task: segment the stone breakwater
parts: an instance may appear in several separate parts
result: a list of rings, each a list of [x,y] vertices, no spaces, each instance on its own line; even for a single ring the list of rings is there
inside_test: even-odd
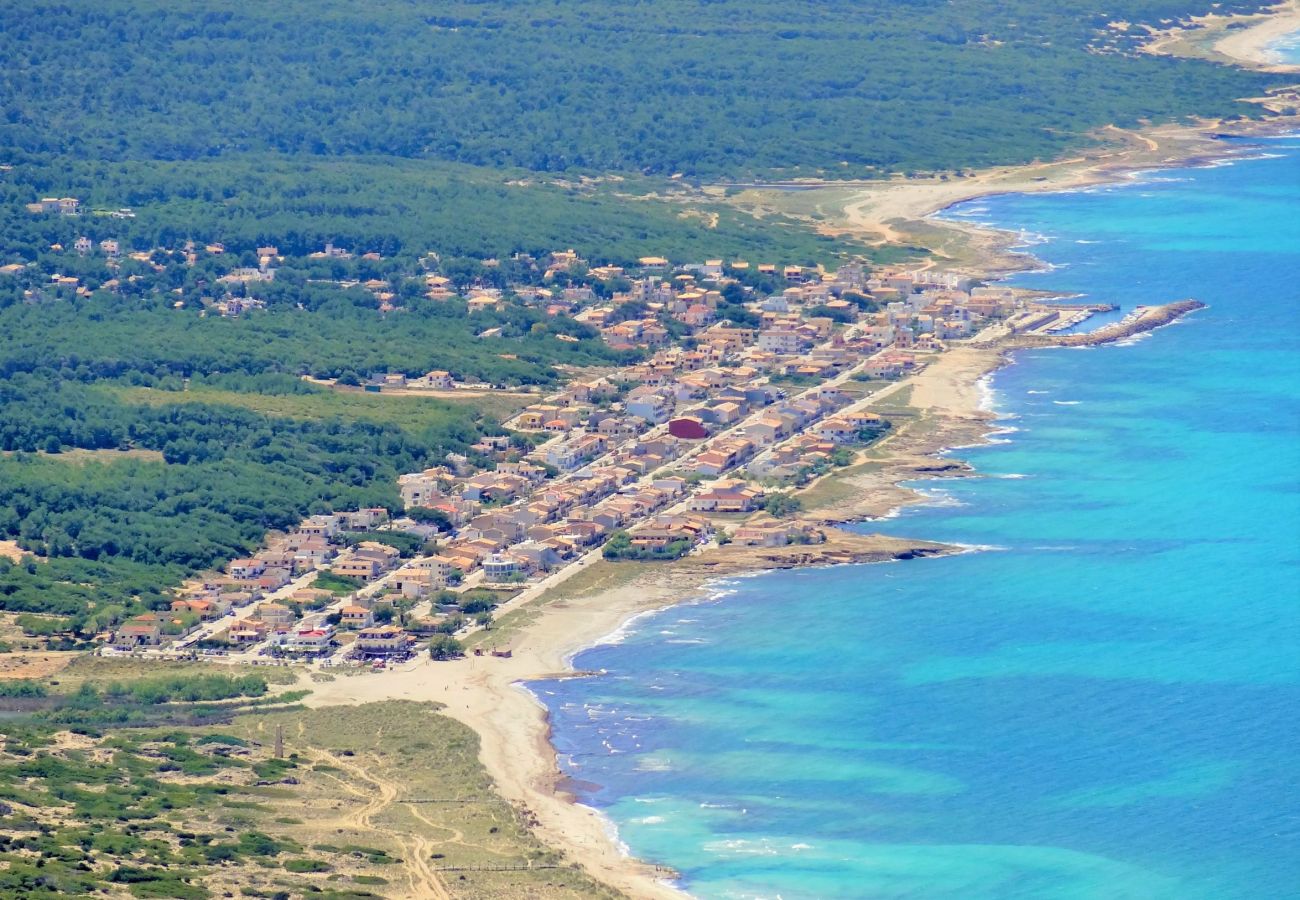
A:
[[[1063,335],[1023,335],[1010,342],[1011,348],[1064,346],[1093,346],[1116,342],[1169,324],[1192,312],[1206,308],[1206,304],[1197,300],[1191,299],[1158,306],[1138,307],[1121,321],[1086,333]]]

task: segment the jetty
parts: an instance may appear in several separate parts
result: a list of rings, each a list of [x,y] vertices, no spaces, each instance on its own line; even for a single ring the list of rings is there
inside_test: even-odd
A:
[[[1041,347],[1065,347],[1094,346],[1117,342],[1172,323],[1194,311],[1206,308],[1206,304],[1193,298],[1162,305],[1137,307],[1120,321],[1089,332],[1063,335],[1033,334],[1021,334],[1003,345],[1013,349]]]

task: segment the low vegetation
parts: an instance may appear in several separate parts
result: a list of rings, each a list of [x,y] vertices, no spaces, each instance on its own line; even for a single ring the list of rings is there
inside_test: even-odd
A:
[[[401,702],[312,711],[237,706],[223,719],[202,720],[199,713],[214,701],[242,701],[266,691],[266,682],[248,676],[170,676],[92,689],[87,681],[63,696],[69,712],[90,710],[77,699],[95,694],[99,707],[189,708],[193,725],[167,719],[165,712],[104,728],[104,723],[88,714],[57,720],[42,712],[7,721],[0,737],[0,895],[45,898],[104,894],[170,898],[313,896],[341,900],[410,896],[416,885],[436,881],[453,897],[601,898],[614,896],[533,839],[527,831],[528,814],[499,800],[477,760],[477,740],[467,728],[438,715],[430,705]],[[57,692],[24,682],[4,682],[4,697],[49,697]],[[284,757],[276,757],[276,731],[283,733]],[[98,667],[121,674],[122,666],[99,661]],[[444,801],[432,804],[402,802],[430,798]]]

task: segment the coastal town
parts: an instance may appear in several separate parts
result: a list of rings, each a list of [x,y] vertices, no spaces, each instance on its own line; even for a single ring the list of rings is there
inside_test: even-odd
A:
[[[347,3],[201,4],[118,1],[5,6],[0,223],[0,898],[124,897],[184,900],[705,900],[711,898],[1259,897],[1300,884],[1292,718],[1296,703],[1295,536],[1300,533],[1300,365],[1288,278],[1300,251],[1300,0],[1020,3]]]
[[[458,295],[446,277],[431,273],[424,278],[427,301],[463,300],[472,309],[518,302],[592,326],[611,347],[634,352],[634,364],[576,373],[557,391],[536,396],[507,420],[502,434],[484,436],[469,454],[449,453],[443,464],[398,478],[402,509],[339,510],[310,516],[288,533],[273,534],[260,551],[176,588],[168,608],[134,616],[107,635],[101,653],[157,657],[381,669],[425,650],[438,659],[462,654],[462,640],[475,634],[474,653],[510,654],[490,633],[494,615],[526,602],[600,559],[670,561],[708,546],[773,547],[823,542],[824,530],[799,516],[798,488],[854,461],[893,425],[872,405],[951,347],[1060,332],[1105,307],[1046,302],[1007,287],[982,285],[961,274],[924,268],[871,271],[856,264],[835,270],[734,260],[675,266],[662,257],[642,257],[634,268],[592,266],[572,251],[556,251],[545,260],[542,285],[474,286]],[[461,383],[447,370],[420,375],[374,372],[359,385],[331,384],[336,391],[444,395],[491,386]],[[235,269],[226,282],[248,286],[274,279],[277,248],[265,247],[255,268]],[[257,315],[256,290],[214,298],[212,308],[222,316]],[[622,289],[601,294],[588,285],[547,288],[558,276],[577,271]],[[384,282],[366,283],[382,312],[400,300]],[[755,291],[754,276],[780,289]],[[321,256],[351,255],[329,244]]]

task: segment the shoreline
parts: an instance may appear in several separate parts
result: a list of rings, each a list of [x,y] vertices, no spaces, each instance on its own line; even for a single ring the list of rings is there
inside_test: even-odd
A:
[[[1214,164],[1245,153],[1226,146],[1223,138],[1270,138],[1300,131],[1300,115],[1282,113],[1292,102],[1281,94],[1253,100],[1274,113],[1270,118],[1232,122],[1201,120],[1188,124],[1165,124],[1133,130],[1110,126],[1097,130],[1098,145],[1069,158],[993,168],[962,176],[944,174],[921,178],[839,182],[809,181],[798,191],[781,190],[777,185],[756,185],[725,200],[754,215],[778,214],[815,224],[823,234],[861,239],[876,247],[890,244],[917,247],[931,254],[928,260],[917,262],[921,268],[937,266],[991,280],[1019,272],[1035,262],[1031,254],[1011,252],[1021,235],[969,222],[937,221],[934,216],[955,205],[1006,194],[1072,191],[1121,183],[1148,171]],[[705,190],[720,195],[720,186]]]
[[[1153,40],[1144,48],[1145,52],[1158,55],[1201,57],[1256,70],[1281,74],[1300,73],[1300,63],[1287,62],[1273,47],[1290,35],[1300,35],[1300,0],[1282,0],[1267,11],[1251,15],[1224,15],[1212,14],[1191,19],[1192,25],[1153,33]]]
[[[594,877],[635,897],[678,898],[690,896],[666,882],[676,873],[632,858],[618,840],[613,823],[595,808],[576,801],[550,740],[551,721],[544,703],[528,685],[536,681],[589,676],[570,665],[579,652],[606,642],[639,616],[700,598],[711,582],[764,570],[805,564],[810,556],[821,562],[864,562],[961,551],[941,544],[844,533],[821,545],[760,549],[738,554],[708,551],[646,572],[646,564],[604,563],[613,576],[590,591],[570,597],[538,598],[540,616],[514,638],[511,657],[474,656],[436,663],[426,657],[382,674],[361,673],[315,683],[304,672],[299,684],[313,692],[301,702],[308,707],[355,705],[393,699],[432,701],[443,705],[439,712],[472,728],[480,737],[480,759],[494,781],[498,793],[521,810],[540,840],[565,853]]]
[[[448,663],[421,659],[386,673],[337,677],[321,684],[302,678],[313,693],[302,702],[309,707],[360,704],[390,699],[413,699],[443,703],[442,713],[472,728],[480,739],[480,759],[503,797],[522,810],[539,839],[566,854],[592,876],[631,897],[680,898],[691,896],[670,883],[676,872],[634,858],[619,838],[615,824],[596,808],[577,802],[551,740],[552,722],[542,698],[529,686],[532,682],[592,675],[576,670],[572,660],[584,650],[601,645],[639,617],[672,606],[701,600],[710,583],[787,567],[869,562],[972,551],[962,547],[830,529],[827,544],[776,548],[714,548],[671,563],[595,563],[515,609],[517,632],[504,627],[511,657],[471,656]],[[822,477],[799,493],[803,496],[831,493],[800,517],[826,526],[898,514],[904,507],[934,500],[905,483],[974,474],[972,467],[948,454],[992,442],[1002,427],[988,404],[987,377],[1009,363],[1016,347],[960,345],[940,355],[924,371],[909,377],[911,420],[868,450],[862,463]],[[912,191],[906,202],[924,210],[922,225],[942,231],[974,233],[979,237],[971,265],[985,278],[998,279],[1036,264],[1033,255],[1010,252],[1023,238],[1013,232],[929,218],[954,204],[995,194],[1022,192],[1018,184],[962,184],[960,195],[935,198],[933,191]],[[1235,154],[1205,152],[1217,139],[1199,129],[1198,153],[1158,162],[1148,159],[1085,169],[1087,180],[1064,176],[1033,183],[1033,190],[1068,190],[1118,181],[1136,172],[1229,159]],[[925,188],[904,183],[895,188]]]
[[[1300,65],[1287,62],[1272,48],[1289,35],[1300,33],[1300,0],[1289,0],[1276,9],[1266,14],[1263,19],[1218,40],[1214,45],[1215,50],[1240,62],[1259,64],[1269,71],[1288,72],[1300,72]]]

